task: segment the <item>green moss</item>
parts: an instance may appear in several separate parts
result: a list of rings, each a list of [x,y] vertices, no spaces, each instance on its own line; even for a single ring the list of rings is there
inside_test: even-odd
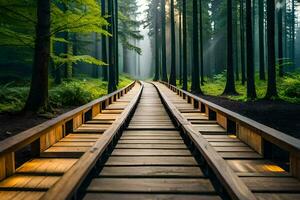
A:
[[[107,94],[107,82],[97,79],[90,78],[84,77],[75,78],[64,80],[62,84],[58,85],[54,85],[52,80],[49,80],[50,89],[49,90],[49,102],[52,107],[57,108],[71,106],[79,106],[87,103],[91,101]],[[24,106],[29,90],[29,83],[22,87],[14,83],[4,85],[0,85],[0,113],[7,112],[16,112],[21,110]],[[131,83],[132,79],[128,76],[121,75],[118,89],[122,88]]]

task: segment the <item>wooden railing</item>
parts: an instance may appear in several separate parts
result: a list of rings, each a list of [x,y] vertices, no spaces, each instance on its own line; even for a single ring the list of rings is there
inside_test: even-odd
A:
[[[108,105],[115,101],[133,88],[136,83],[135,81],[123,88],[112,93],[95,100],[87,104],[77,108],[51,120],[45,122],[0,142],[0,181],[13,174],[14,174],[16,166],[15,165],[15,152],[25,147],[30,146],[30,149],[32,156],[37,156],[43,151],[52,145],[57,142],[85,122],[98,114]]]
[[[225,191],[226,195],[224,196],[229,196],[229,199],[240,200],[256,200],[256,197],[254,195],[240,178],[237,176],[226,162],[205,139],[203,136],[198,134],[193,128],[191,124],[187,120],[187,119],[182,116],[180,112],[175,106],[168,98],[160,89],[158,85],[154,83],[164,103],[171,114],[174,118],[178,126],[181,130],[192,142],[201,155],[201,156],[205,161],[219,182],[220,186],[219,191],[224,193]]]
[[[160,82],[176,93],[188,102],[192,104],[202,112],[206,114],[211,120],[216,120],[218,123],[220,125],[226,129],[228,133],[235,134],[242,141],[247,144],[253,149],[260,154],[266,158],[272,159],[273,154],[273,145],[283,150],[289,154],[289,170],[292,175],[300,180],[300,140],[292,137],[284,133],[264,125],[246,117],[215,104],[197,96],[188,92],[178,88],[165,82]],[[273,117],[271,112],[269,117]]]
[[[90,151],[85,152],[80,158],[48,191],[43,195],[41,199],[45,200],[49,200],[56,199],[54,200],[76,199],[77,192],[80,187],[82,183],[90,172],[95,166],[96,164],[103,155],[113,141],[118,139],[119,133],[120,135],[130,119],[130,115],[132,115],[137,105],[143,90],[143,83],[141,83],[141,86],[135,97],[134,97],[118,119],[103,133],[101,138],[91,147]]]

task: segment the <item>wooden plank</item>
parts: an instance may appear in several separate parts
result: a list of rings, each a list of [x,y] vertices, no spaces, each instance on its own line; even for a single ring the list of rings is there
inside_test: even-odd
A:
[[[155,135],[153,136],[122,136],[121,139],[124,140],[178,140],[182,139],[180,135],[176,136],[167,136]]]
[[[256,197],[260,200],[295,200],[300,199],[300,194],[284,193],[255,193]]]
[[[33,174],[31,173],[46,174],[61,174],[65,172],[73,166],[77,160],[78,159],[61,159],[53,158],[55,159],[41,158],[37,158],[25,163],[16,170],[17,173],[27,173]]]
[[[87,193],[83,199],[86,200],[100,200],[98,199],[105,200],[114,200],[112,199],[119,200],[139,200],[143,199],[148,200],[168,200],[166,199],[175,200],[221,200],[221,198],[215,195],[198,195],[178,194],[134,194],[110,193]]]
[[[163,149],[165,150],[153,149],[115,149],[112,153],[111,155],[116,156],[191,156],[191,154],[189,150],[169,150]]]
[[[208,179],[171,179],[173,178],[165,179],[158,179],[154,178],[150,179],[145,178],[143,179],[138,179],[130,178],[132,179],[120,178],[94,178],[91,182],[87,189],[88,192],[136,192],[159,193],[171,192],[176,193],[215,193],[214,188]]]
[[[219,152],[220,156],[225,159],[262,159],[262,156],[255,152]]]
[[[241,142],[209,142],[211,146],[212,145],[214,147],[247,147],[247,145]]]
[[[71,141],[73,142],[68,142],[64,141],[66,142],[59,142],[54,144],[53,147],[90,147],[94,145],[95,144],[94,140],[93,142],[87,142],[81,141],[83,142],[79,142]]]
[[[226,133],[226,130],[220,126],[218,125],[207,124],[204,124],[200,125],[193,125],[194,129],[200,132],[201,133],[205,134],[206,133]]]
[[[248,147],[214,147],[216,151],[221,152],[252,152],[254,151],[250,148]]]
[[[126,148],[126,149],[130,148],[131,149],[187,149],[186,145],[184,144],[118,144],[117,143],[116,148],[122,149]]]
[[[126,177],[138,177],[136,176],[143,177],[204,177],[203,173],[199,167],[188,167],[166,166],[168,167],[155,166],[147,167],[149,166],[140,167],[133,166],[129,167],[104,167],[99,175],[102,176],[121,177],[119,176]]]
[[[178,156],[176,157],[164,156],[141,156],[137,157],[127,156],[111,156],[105,164],[105,165],[109,166],[110,165],[122,165],[126,166],[131,165],[159,165],[164,166],[173,165],[186,166],[193,166],[198,165],[194,158],[194,157],[183,156],[185,157]]]
[[[0,195],[1,199],[6,200],[39,200],[44,193],[45,192],[39,192],[21,191],[0,191]]]
[[[233,170],[238,173],[262,173],[269,174],[267,173],[277,174],[281,174],[286,173],[285,170],[280,167],[274,163],[270,161],[264,160],[227,160],[228,163]]]
[[[119,140],[119,144],[184,144],[183,140]]]
[[[24,175],[20,175],[16,174],[18,175],[14,175],[0,182],[0,189],[26,189],[31,191],[38,190],[46,190],[50,188],[51,186],[55,184],[55,182],[60,178],[57,176],[34,176]]]
[[[300,181],[294,178],[278,177],[242,177],[241,179],[245,182],[248,187],[254,192],[281,192],[296,192],[300,193]]]

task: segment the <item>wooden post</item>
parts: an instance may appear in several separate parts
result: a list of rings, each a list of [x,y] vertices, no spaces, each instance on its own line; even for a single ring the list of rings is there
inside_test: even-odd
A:
[[[300,158],[298,153],[298,155],[292,154],[290,156],[290,168],[291,174],[295,177],[300,180]]]
[[[217,113],[217,123],[221,126],[227,130],[227,118],[223,115],[221,113]]]
[[[2,180],[11,175],[14,174],[15,170],[15,153],[13,152],[9,152],[11,153],[6,153],[0,156],[0,180]]]

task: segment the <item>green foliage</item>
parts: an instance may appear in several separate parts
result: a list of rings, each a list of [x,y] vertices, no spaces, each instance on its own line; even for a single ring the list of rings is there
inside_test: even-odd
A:
[[[60,85],[53,85],[50,80],[51,89],[49,91],[49,99],[50,105],[54,108],[58,108],[72,106],[79,106],[87,103],[102,96],[107,94],[107,82],[102,81],[102,80],[84,77],[79,78],[74,78],[66,80]],[[0,85],[0,113],[7,112],[15,112],[20,111],[23,107],[26,99],[29,92],[29,82],[24,86],[20,86],[20,84],[12,83]],[[120,78],[119,89],[127,85],[133,81],[130,77],[122,75]]]
[[[281,78],[277,77],[277,88],[280,99],[290,103],[300,103],[300,73],[294,73],[292,74],[288,74]],[[214,76],[211,78],[206,78],[205,85],[201,87],[205,95],[217,96],[221,96],[224,90],[226,83],[226,73],[224,72]],[[267,82],[259,79],[259,75],[257,73],[255,79],[257,99],[263,99],[265,96],[267,88]],[[236,81],[236,89],[239,95],[235,96],[227,96],[229,99],[237,101],[247,101],[246,89],[246,85],[242,85],[240,81]],[[190,89],[190,81],[188,85]]]
[[[12,82],[4,85],[0,85],[0,112],[4,112],[2,111],[9,112],[18,111],[22,108],[24,104],[24,100],[26,99],[29,91],[29,88],[27,87],[17,86]]]

